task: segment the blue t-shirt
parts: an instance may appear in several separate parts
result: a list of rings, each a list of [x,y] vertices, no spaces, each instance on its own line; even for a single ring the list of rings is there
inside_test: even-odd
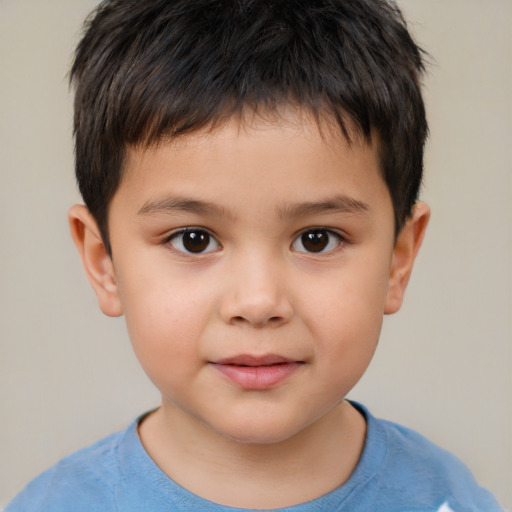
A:
[[[354,404],[365,416],[367,423],[367,436],[361,459],[348,481],[333,491],[309,502],[276,510],[283,512],[345,511],[356,512],[498,512],[502,510],[490,493],[478,485],[469,471],[461,461],[411,430],[390,422],[374,418],[362,405]],[[221,506],[193,494],[175,483],[159,469],[143,448],[137,432],[138,419],[126,430],[111,436],[66,458],[31,482],[8,506],[5,512],[133,512],[149,511],[154,512],[187,512],[194,511],[217,512],[240,512],[244,509]]]

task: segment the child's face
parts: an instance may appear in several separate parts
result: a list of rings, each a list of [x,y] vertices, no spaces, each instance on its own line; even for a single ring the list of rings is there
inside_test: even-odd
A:
[[[290,123],[271,123],[256,119],[241,126],[234,121],[212,133],[192,134],[154,149],[129,149],[124,178],[112,201],[109,216],[113,261],[112,280],[99,302],[108,315],[124,313],[135,352],[146,372],[163,395],[163,410],[176,411],[183,421],[205,425],[222,436],[246,442],[264,443],[285,440],[328,415],[362,376],[372,357],[378,341],[383,314],[397,310],[405,284],[399,285],[401,256],[394,253],[394,218],[390,195],[380,173],[376,148],[364,144],[355,136],[351,146],[327,130],[321,136],[315,122],[295,119],[290,113]]]

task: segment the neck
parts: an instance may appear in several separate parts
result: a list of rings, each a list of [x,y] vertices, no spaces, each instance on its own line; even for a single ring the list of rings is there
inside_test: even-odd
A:
[[[227,506],[243,508],[279,508],[309,501],[329,492],[348,480],[355,468],[363,450],[366,431],[366,424],[361,414],[347,402],[341,403],[309,427],[282,441],[270,444],[243,443],[226,438],[164,401],[162,408],[147,417],[139,426],[139,433],[145,449],[162,471],[177,483],[195,494],[211,501]]]

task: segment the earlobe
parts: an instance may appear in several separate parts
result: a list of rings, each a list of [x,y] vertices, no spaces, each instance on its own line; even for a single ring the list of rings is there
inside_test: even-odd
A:
[[[72,237],[78,250],[87,276],[96,294],[100,308],[104,314],[115,317],[122,315],[122,310],[112,260],[104,244],[97,224],[87,208],[83,205],[74,205],[69,211],[68,216]]]
[[[393,252],[388,288],[384,311],[385,314],[392,314],[398,311],[402,304],[405,291],[410,278],[414,262],[423,240],[430,216],[430,208],[424,203],[419,202],[413,208],[412,214],[399,234]]]

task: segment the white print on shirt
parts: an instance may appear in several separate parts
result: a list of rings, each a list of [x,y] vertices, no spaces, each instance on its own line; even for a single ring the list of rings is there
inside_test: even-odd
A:
[[[453,509],[449,506],[447,502],[446,502],[441,505],[437,512],[454,512]]]

